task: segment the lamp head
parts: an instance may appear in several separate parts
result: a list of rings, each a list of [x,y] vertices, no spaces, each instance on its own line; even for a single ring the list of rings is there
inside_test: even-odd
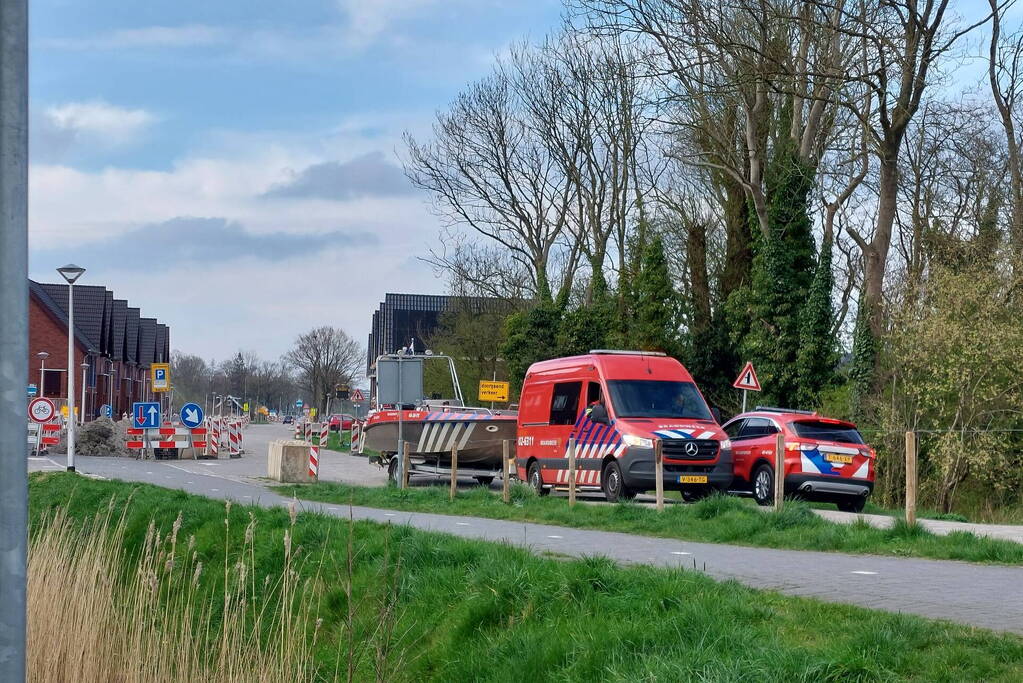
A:
[[[64,279],[70,284],[74,284],[84,273],[86,269],[74,264],[68,264],[57,269],[57,272],[61,274]]]
[[[36,353],[37,357],[44,360],[50,356],[51,355],[47,352],[45,351],[41,351]]]

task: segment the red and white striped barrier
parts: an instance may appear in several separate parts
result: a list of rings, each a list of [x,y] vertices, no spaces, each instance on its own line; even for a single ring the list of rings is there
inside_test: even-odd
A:
[[[313,444],[310,439],[309,446],[309,467],[308,472],[310,477],[318,480],[318,470],[319,446]]]
[[[229,424],[229,454],[231,458],[239,458],[242,452],[241,443],[241,420],[231,420]]]
[[[209,417],[207,420],[207,427],[209,431],[209,436],[204,455],[215,457],[219,456],[221,433],[221,421],[219,417]]]
[[[352,422],[350,452],[355,453],[362,453],[362,423],[358,420]]]
[[[182,426],[166,425],[157,429],[127,428],[126,448],[132,449],[157,448],[164,449],[204,448],[206,444],[207,429],[203,427],[190,428]],[[202,438],[195,440],[197,436]]]

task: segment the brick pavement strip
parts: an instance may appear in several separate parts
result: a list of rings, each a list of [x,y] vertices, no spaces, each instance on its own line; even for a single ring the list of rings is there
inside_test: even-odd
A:
[[[535,553],[551,552],[574,557],[602,555],[621,563],[698,569],[717,579],[738,581],[746,586],[833,602],[949,620],[1023,635],[1023,568],[936,560],[759,548],[695,542],[511,521],[358,507],[351,508],[354,519],[408,525],[424,530],[524,547]],[[229,461],[136,461],[129,458],[79,458],[79,471],[104,477],[150,483],[201,495],[269,507],[286,505],[292,500],[269,490],[254,477],[263,475],[251,464],[243,471],[220,466]],[[300,509],[346,518],[350,512],[348,506],[299,500]],[[51,460],[62,464],[61,456]]]

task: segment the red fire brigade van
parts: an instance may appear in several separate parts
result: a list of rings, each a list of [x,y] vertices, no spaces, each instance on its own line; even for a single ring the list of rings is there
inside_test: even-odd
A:
[[[518,415],[516,460],[519,479],[525,480],[542,495],[568,483],[568,440],[575,438],[577,466],[576,482],[580,489],[599,490],[612,502],[655,488],[654,439],[662,439],[664,460],[663,475],[665,490],[681,490],[686,497],[697,497],[715,489],[726,490],[733,477],[731,445],[684,365],[664,354],[651,352],[591,350],[590,354],[538,362],[530,367],[523,382]]]

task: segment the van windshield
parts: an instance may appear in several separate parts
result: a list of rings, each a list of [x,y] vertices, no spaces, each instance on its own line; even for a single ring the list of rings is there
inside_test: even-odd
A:
[[[641,417],[683,419],[713,420],[706,403],[692,382],[648,380],[609,380],[607,383],[616,416],[620,418],[637,418]]]

